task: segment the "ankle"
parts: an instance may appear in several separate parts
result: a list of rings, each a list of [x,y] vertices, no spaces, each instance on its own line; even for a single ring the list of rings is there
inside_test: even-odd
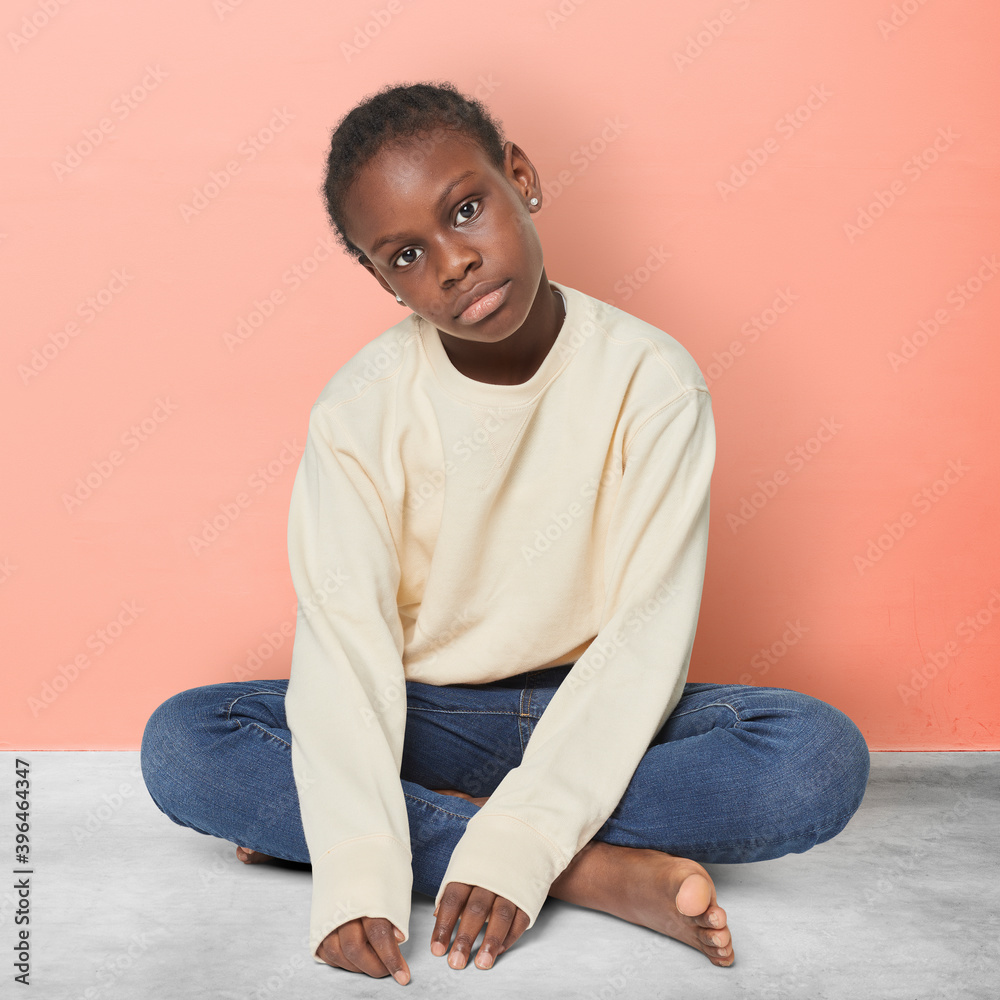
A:
[[[550,886],[549,895],[576,903],[582,894],[589,895],[600,888],[605,880],[610,868],[611,855],[615,850],[614,846],[591,840],[579,851],[567,867]]]

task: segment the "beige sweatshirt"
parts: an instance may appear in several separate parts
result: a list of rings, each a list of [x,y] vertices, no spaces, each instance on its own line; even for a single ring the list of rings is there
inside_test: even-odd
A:
[[[550,886],[618,805],[643,755],[683,693],[699,613],[707,549],[715,435],[710,393],[693,357],[670,334],[563,283],[549,282],[566,300],[566,315],[557,339],[533,377],[518,385],[494,385],[470,379],[452,366],[434,326],[413,313],[366,344],[333,375],[311,409],[307,441],[293,487],[288,524],[289,563],[299,605],[286,707],[292,738],[293,769],[312,866],[310,953],[340,924],[360,916],[387,918],[409,938],[412,873],[408,817],[400,780],[406,711],[405,679],[436,685],[484,682],[576,660],[534,730],[520,765],[509,772],[469,824],[453,852],[434,905],[450,880],[480,886],[514,902],[534,923]]]

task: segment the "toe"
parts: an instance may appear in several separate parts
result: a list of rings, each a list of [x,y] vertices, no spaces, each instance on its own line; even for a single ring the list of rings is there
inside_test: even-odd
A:
[[[727,920],[726,912],[719,906],[713,903],[702,913],[693,918],[696,924],[705,928],[721,928],[726,926]]]
[[[723,947],[718,947],[706,946],[704,950],[707,956],[715,963],[730,964],[733,959],[733,949],[731,943]]]
[[[247,864],[257,864],[268,860],[272,860],[271,856],[241,846],[237,848],[237,856],[240,861]]]
[[[725,949],[731,947],[731,935],[728,929],[719,930],[701,930],[699,933],[700,939],[707,947],[718,949]]]
[[[705,876],[695,872],[684,878],[675,898],[675,905],[681,914],[695,918],[704,914],[710,907],[712,900],[712,883]]]

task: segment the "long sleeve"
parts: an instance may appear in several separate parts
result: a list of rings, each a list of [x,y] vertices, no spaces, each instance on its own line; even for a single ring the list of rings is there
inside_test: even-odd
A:
[[[331,409],[317,404],[312,410],[307,441],[292,490],[288,527],[289,564],[299,606],[285,708],[291,733],[293,771],[312,868],[312,898],[309,935],[312,957],[325,936],[344,922],[362,916],[389,918],[408,938],[412,876],[408,820],[400,778],[406,711],[402,629],[395,600],[401,573],[390,525],[377,489],[355,456],[355,449]]]
[[[622,480],[609,525],[605,551],[605,601],[597,636],[572,667],[539,720],[519,766],[509,771],[486,803],[471,819],[455,849],[434,902],[439,903],[449,880],[481,886],[516,903],[534,923],[552,883],[606,821],[622,798],[647,748],[682,696],[698,621],[707,552],[711,479],[715,458],[715,429],[708,389],[689,386],[647,418],[624,446]]]

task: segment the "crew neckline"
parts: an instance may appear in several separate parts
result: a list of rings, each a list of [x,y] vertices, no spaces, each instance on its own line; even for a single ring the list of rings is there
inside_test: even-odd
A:
[[[448,356],[436,327],[418,314],[412,313],[424,352],[438,380],[443,387],[468,401],[488,405],[518,405],[529,402],[536,397],[543,387],[559,372],[570,356],[564,349],[573,329],[579,326],[583,305],[574,289],[551,280],[547,283],[563,298],[565,315],[557,337],[537,370],[527,381],[516,384],[497,384],[482,382],[468,377],[457,369]]]

